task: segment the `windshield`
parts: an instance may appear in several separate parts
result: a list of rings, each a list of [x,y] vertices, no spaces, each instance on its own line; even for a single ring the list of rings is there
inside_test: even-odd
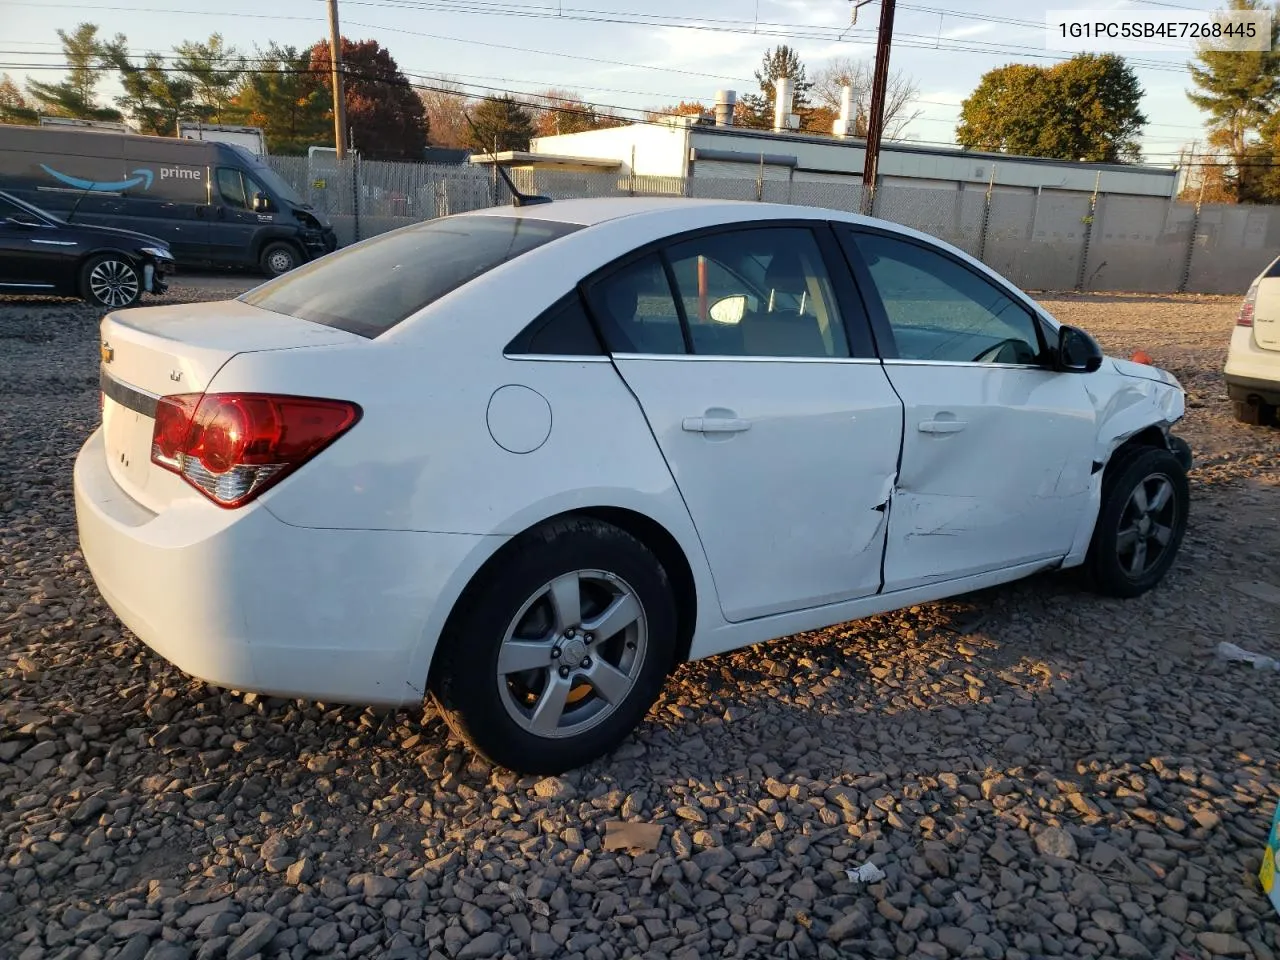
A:
[[[249,167],[249,171],[254,178],[258,180],[281,201],[296,206],[308,206],[291,185],[267,165],[259,163],[254,163]]]
[[[374,339],[439,298],[496,267],[542,245],[581,229],[580,225],[504,216],[461,215],[414,224],[379,236],[293,270],[246,293],[239,299],[249,304]]]

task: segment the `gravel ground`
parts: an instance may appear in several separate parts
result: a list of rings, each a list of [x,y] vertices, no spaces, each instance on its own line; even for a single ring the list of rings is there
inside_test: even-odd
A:
[[[1185,434],[1197,448],[1192,524],[1179,561],[1164,586],[1136,601],[1098,599],[1061,574],[810,634],[680,668],[640,731],[610,759],[560,778],[522,778],[480,763],[451,740],[432,710],[383,713],[227,693],[183,676],[129,635],[99,598],[76,547],[70,480],[73,456],[97,420],[95,310],[69,303],[0,301],[0,956],[151,959],[280,957],[794,957],[1274,957],[1280,936],[1256,878],[1271,813],[1280,795],[1280,678],[1213,657],[1223,639],[1280,656],[1279,610],[1252,581],[1280,581],[1280,431],[1232,422],[1220,374],[1237,299],[1201,297],[1046,296],[1058,317],[1093,330],[1113,353],[1145,348],[1191,391]],[[605,850],[605,823],[619,819],[662,826],[655,851]],[[199,299],[234,292],[238,279],[176,283],[169,300]],[[845,872],[871,861],[885,878],[859,883]]]

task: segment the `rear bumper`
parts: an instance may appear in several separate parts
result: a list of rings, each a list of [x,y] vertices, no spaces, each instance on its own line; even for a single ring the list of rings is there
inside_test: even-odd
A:
[[[1256,398],[1269,405],[1280,405],[1280,381],[1272,381],[1236,376],[1225,374],[1229,398],[1234,401],[1249,402]]]
[[[74,474],[75,502],[81,547],[91,573],[107,603],[140,640],[188,674],[229,689],[336,702],[397,706],[421,701],[438,630],[457,591],[458,573],[470,568],[486,537],[444,534],[299,528],[281,522],[261,502],[231,512],[194,497],[155,515],[128,497],[108,473],[101,429],[90,437],[77,458]]]
[[[1256,398],[1267,404],[1280,404],[1280,351],[1265,349],[1257,345],[1254,328],[1237,326],[1233,330],[1224,371],[1229,397],[1234,401],[1248,402]]]

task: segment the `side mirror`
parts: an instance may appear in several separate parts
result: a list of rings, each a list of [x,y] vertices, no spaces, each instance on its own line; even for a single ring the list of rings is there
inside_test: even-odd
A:
[[[1099,369],[1104,358],[1103,351],[1095,339],[1085,331],[1075,327],[1065,325],[1059,328],[1057,350],[1057,369],[1064,372],[1091,373]]]
[[[267,212],[271,209],[270,199],[259,192],[253,195],[252,202],[252,208],[254,212],[262,213]]]
[[[719,323],[730,325],[739,323],[745,314],[748,307],[748,299],[746,295],[740,294],[721,298],[711,305],[708,311],[710,319]]]

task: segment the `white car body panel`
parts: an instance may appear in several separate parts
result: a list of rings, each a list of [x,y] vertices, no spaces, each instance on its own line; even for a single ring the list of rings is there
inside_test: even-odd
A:
[[[889,361],[884,368],[907,406],[901,470],[894,493],[884,565],[886,590],[896,590],[1064,556],[1073,541],[1077,517],[1088,497],[1096,424],[1096,413],[1086,394],[1082,376],[1009,365]]]
[[[1252,283],[1246,297],[1254,297],[1252,324],[1248,326],[1236,325],[1233,329],[1224,370],[1229,392],[1234,400],[1246,400],[1255,397],[1271,405],[1280,404],[1280,257],[1269,265]]]
[[[639,399],[701,537],[726,620],[735,622],[871,595],[879,591],[887,502],[897,467],[902,408],[878,361],[659,357],[617,355],[616,368]],[[740,432],[698,432],[697,426],[713,431],[724,424]]]
[[[103,332],[117,353],[109,374],[145,393],[260,391],[347,400],[362,406],[362,420],[328,449],[245,508],[223,511],[166,470],[120,472],[113,461],[150,456],[148,419],[107,399],[105,425],[82,449],[76,468],[76,502],[85,557],[108,602],[142,639],[185,670],[217,684],[334,701],[403,704],[420,699],[443,624],[471,578],[512,537],[564,512],[610,509],[637,513],[669,532],[689,565],[697,600],[690,659],[1082,562],[1098,507],[1102,463],[1128,436],[1181,418],[1183,394],[1171,375],[1113,360],[1092,374],[900,367],[875,362],[503,356],[503,346],[586,274],[646,243],[701,226],[776,218],[862,222],[857,216],[819,209],[713,201],[612,199],[493,209],[465,216],[522,216],[598,224],[523,255],[452,291],[374,341],[237,303],[127,311],[104,319]],[[751,420],[751,429],[721,441],[682,428],[717,406]],[[901,229],[961,258],[1032,309],[1053,336],[1057,325],[1036,303],[965,253],[915,231]],[[943,410],[971,418],[967,431],[949,436],[919,434],[917,424]],[[885,371],[909,404],[902,476],[896,466],[904,414]],[[994,446],[952,457],[967,437],[990,439]],[[953,472],[939,478],[931,448],[944,451]],[[1018,509],[1041,511],[1032,522],[1012,523]],[[1023,405],[1026,420],[1001,407],[1002,399]],[[881,544],[888,583],[880,588]]]

